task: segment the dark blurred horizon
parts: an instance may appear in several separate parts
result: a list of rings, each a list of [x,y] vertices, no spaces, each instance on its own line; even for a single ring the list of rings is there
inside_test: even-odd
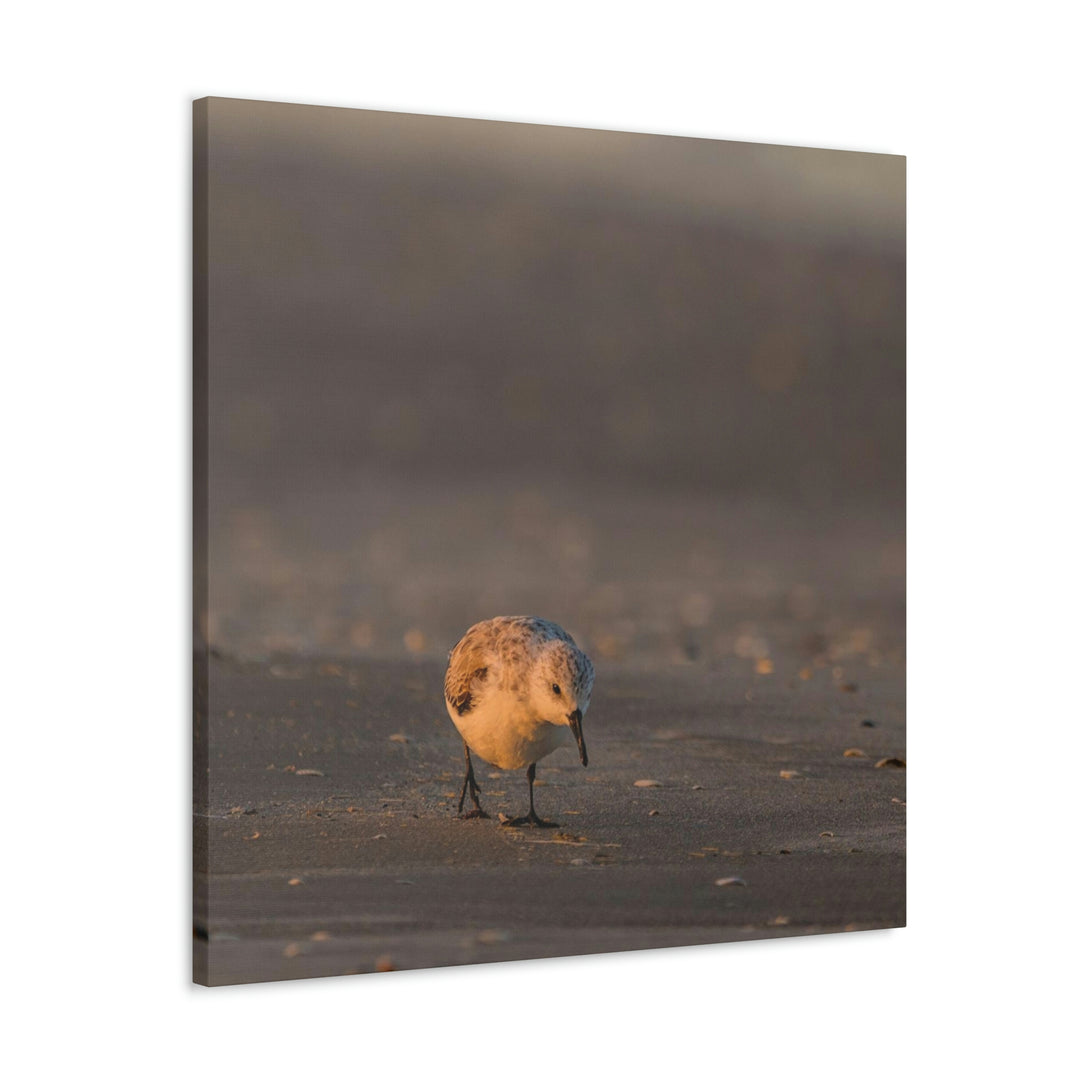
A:
[[[488,469],[495,437],[506,440],[495,459],[561,476],[584,473],[611,480],[632,469],[635,482],[698,485],[791,496],[806,488],[833,497],[894,497],[903,486],[904,360],[903,158],[286,105],[214,100],[211,112],[211,345],[213,360],[211,449],[218,466],[258,482],[313,467],[345,473],[366,466],[422,476]],[[846,185],[862,192],[861,213],[834,205]],[[858,188],[858,179],[875,179],[884,190]]]
[[[704,604],[719,626],[742,579],[757,580],[770,612],[793,589],[827,590],[844,582],[861,597],[901,595],[905,470],[905,159],[894,156],[212,98],[208,103],[210,623],[215,643],[250,649],[362,649],[413,630],[436,649],[462,620],[494,614],[499,605],[562,617],[623,641],[683,640],[681,607]]]

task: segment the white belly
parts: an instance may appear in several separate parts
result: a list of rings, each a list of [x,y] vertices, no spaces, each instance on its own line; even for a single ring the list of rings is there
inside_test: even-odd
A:
[[[508,696],[500,700],[501,695],[491,695],[483,704],[459,717],[448,705],[448,713],[470,750],[486,761],[502,769],[514,769],[523,768],[545,757],[559,747],[574,742],[569,726],[551,724],[534,718],[524,709],[516,698]]]

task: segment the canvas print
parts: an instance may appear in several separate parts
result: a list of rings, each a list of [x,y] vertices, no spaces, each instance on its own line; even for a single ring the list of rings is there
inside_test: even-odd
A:
[[[881,929],[905,924],[905,160],[903,156],[213,98],[194,102],[194,494],[193,967],[197,983],[220,985]]]

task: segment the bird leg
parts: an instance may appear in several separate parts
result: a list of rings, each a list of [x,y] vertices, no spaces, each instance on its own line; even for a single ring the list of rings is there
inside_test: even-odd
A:
[[[465,759],[467,768],[459,801],[458,812],[459,817],[466,818],[488,818],[489,816],[481,807],[478,797],[480,790],[475,780],[468,744],[464,744]],[[466,792],[470,796],[474,809],[466,813],[462,813]]]
[[[558,827],[557,823],[544,820],[537,815],[535,809],[533,788],[536,770],[535,762],[528,766],[527,775],[529,790],[530,809],[528,815],[503,822],[504,826],[513,827],[528,825],[535,827],[551,828]]]

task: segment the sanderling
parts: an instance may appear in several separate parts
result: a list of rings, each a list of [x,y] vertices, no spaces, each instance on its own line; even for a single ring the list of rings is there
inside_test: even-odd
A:
[[[582,730],[582,718],[589,704],[594,678],[593,665],[565,630],[551,621],[529,616],[502,616],[473,625],[451,651],[444,684],[447,711],[464,741],[466,772],[458,808],[459,816],[488,818],[481,807],[469,749],[501,770],[527,767],[530,806],[528,816],[503,822],[508,825],[555,826],[537,817],[532,797],[537,761],[575,738],[583,766],[589,763]],[[475,808],[462,816],[466,792]]]

